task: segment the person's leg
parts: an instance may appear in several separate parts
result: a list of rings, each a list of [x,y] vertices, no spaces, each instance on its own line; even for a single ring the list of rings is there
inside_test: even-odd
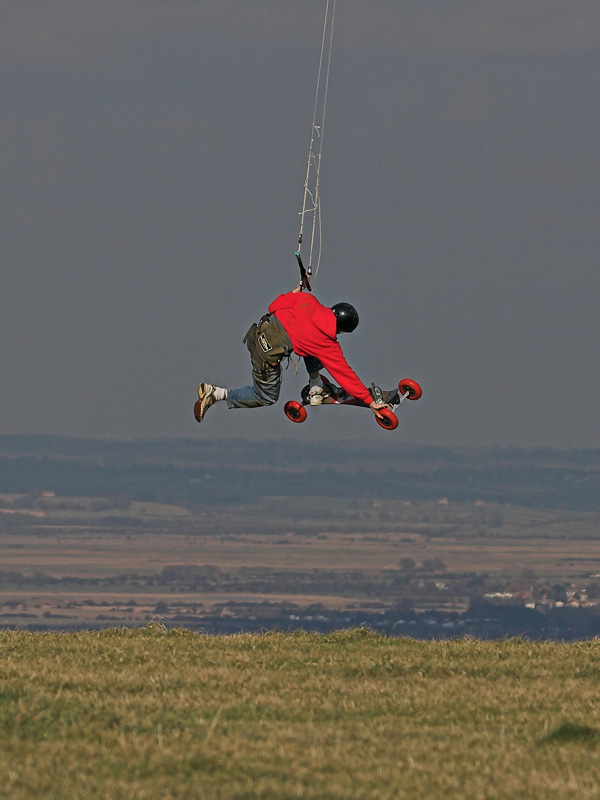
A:
[[[228,389],[227,394],[227,403],[229,408],[250,408],[271,405],[278,401],[281,385],[281,364],[279,363],[270,369],[259,369],[253,366],[252,375],[252,385]]]
[[[243,340],[249,350],[252,366],[252,385],[227,390],[209,383],[201,383],[198,390],[198,400],[194,407],[194,415],[198,423],[202,421],[206,412],[212,405],[221,400],[227,400],[229,408],[251,408],[270,405],[278,401],[281,385],[281,358],[291,354],[292,345],[284,329],[274,315],[265,315],[258,324],[254,323],[247,332]]]
[[[265,315],[259,323],[251,326],[243,340],[246,344],[250,355],[252,366],[252,385],[229,389],[227,393],[227,401],[229,408],[250,408],[271,405],[278,400],[281,386],[281,358],[291,352],[292,347],[289,338],[280,323],[274,315]],[[272,355],[274,362],[269,366],[268,361]]]
[[[308,397],[311,405],[318,405],[323,402],[325,395],[325,385],[319,371],[324,368],[322,364],[315,356],[304,356],[303,359],[309,378],[309,390]]]
[[[321,363],[316,357],[312,356],[303,356],[304,363],[310,379],[316,379],[319,375],[319,371],[324,367]]]

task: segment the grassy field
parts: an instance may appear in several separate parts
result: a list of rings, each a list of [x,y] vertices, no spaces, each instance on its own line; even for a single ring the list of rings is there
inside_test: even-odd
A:
[[[600,642],[535,644],[518,640],[485,643],[469,639],[434,642],[383,638],[359,629],[323,636],[304,633],[207,637],[184,631],[152,628],[66,634],[0,632],[0,771],[7,800],[75,800],[86,798],[153,800],[179,798],[292,800],[424,798],[585,800],[597,797],[600,780]]]

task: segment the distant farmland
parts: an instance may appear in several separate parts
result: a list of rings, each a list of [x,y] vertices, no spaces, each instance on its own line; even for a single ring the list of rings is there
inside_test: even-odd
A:
[[[492,639],[517,635],[559,641],[591,638],[600,634],[600,451],[521,450],[495,447],[459,450],[410,446],[387,437],[373,442],[321,443],[316,464],[313,443],[174,440],[119,442],[32,436],[0,436],[0,626],[39,631],[145,625],[149,622],[213,632],[309,629],[319,631],[368,625],[381,632],[431,638],[469,634]]]

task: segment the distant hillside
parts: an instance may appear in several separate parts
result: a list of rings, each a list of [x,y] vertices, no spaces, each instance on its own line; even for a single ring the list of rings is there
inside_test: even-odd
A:
[[[260,497],[293,495],[297,497],[373,497],[418,500],[442,497],[458,502],[481,500],[526,506],[580,510],[600,510],[600,450],[573,450],[500,448],[460,449],[409,446],[388,441],[303,443],[296,441],[270,441],[259,444],[242,440],[155,439],[132,442],[28,435],[0,436],[0,492],[24,494],[32,490],[52,489],[64,495],[114,496],[126,494],[141,500],[172,503],[222,505],[244,503]]]

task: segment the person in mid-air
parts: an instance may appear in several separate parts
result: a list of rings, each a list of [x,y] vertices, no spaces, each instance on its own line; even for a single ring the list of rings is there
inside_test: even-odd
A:
[[[301,285],[292,291],[279,295],[269,306],[268,313],[250,327],[243,341],[248,346],[252,367],[252,385],[227,389],[208,383],[200,383],[194,410],[195,419],[201,423],[209,407],[219,401],[226,401],[229,408],[251,408],[274,404],[279,398],[282,376],[281,361],[293,352],[304,358],[309,377],[310,395],[328,392],[318,372],[324,367],[344,391],[366,403],[377,414],[388,405],[374,399],[371,393],[348,364],[336,336],[342,332],[352,332],[360,321],[356,310],[350,303],[338,303],[330,308],[323,305],[312,294],[303,292]]]

